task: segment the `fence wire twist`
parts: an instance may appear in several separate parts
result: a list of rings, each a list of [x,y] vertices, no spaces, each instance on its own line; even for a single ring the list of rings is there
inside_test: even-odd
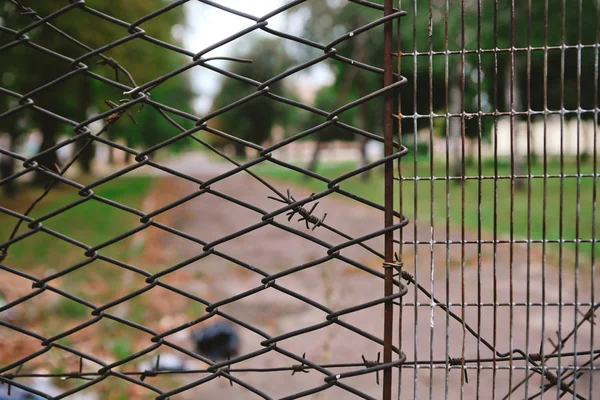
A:
[[[446,398],[450,371],[460,370],[460,397],[469,383],[468,370],[477,370],[477,395],[480,395],[480,372],[490,369],[494,372],[525,370],[526,376],[522,382],[510,381],[507,398],[534,376],[540,376],[541,390],[527,398],[537,398],[553,388],[559,397],[569,394],[578,399],[591,399],[592,383],[588,395],[577,393],[576,382],[584,373],[596,371],[600,349],[594,349],[593,317],[600,304],[591,300],[566,335],[559,332],[550,352],[544,348],[544,338],[536,351],[529,351],[529,335],[526,348],[502,347],[496,342],[497,326],[492,340],[481,333],[481,307],[511,307],[522,306],[582,306],[577,302],[513,302],[466,302],[465,297],[465,245],[477,245],[480,259],[482,245],[494,245],[510,244],[511,254],[514,244],[566,243],[567,239],[483,239],[480,230],[476,240],[465,239],[464,206],[464,184],[469,180],[502,180],[568,178],[568,174],[522,174],[484,176],[480,165],[478,176],[467,176],[464,164],[461,177],[449,174],[449,127],[451,119],[462,120],[462,155],[465,151],[464,124],[472,117],[509,117],[559,114],[564,117],[566,110],[482,111],[467,113],[464,106],[465,57],[469,54],[510,53],[513,58],[516,51],[550,51],[553,47],[518,49],[465,49],[463,0],[462,50],[433,51],[419,52],[415,41],[413,52],[403,52],[399,21],[408,13],[387,0],[385,5],[363,0],[349,0],[359,6],[381,11],[381,17],[324,44],[269,28],[269,20],[306,2],[295,0],[259,18],[208,0],[199,2],[253,22],[252,26],[195,53],[151,37],[140,27],[146,22],[190,1],[180,0],[130,23],[89,7],[83,0],[73,0],[50,15],[39,15],[23,1],[8,0],[34,22],[17,31],[0,25],[0,32],[15,38],[0,48],[0,54],[15,46],[26,46],[60,60],[72,71],[27,93],[19,93],[0,87],[0,92],[17,100],[18,105],[0,114],[0,120],[27,109],[44,114],[72,127],[73,136],[28,158],[2,147],[0,153],[21,162],[24,169],[0,180],[0,186],[37,171],[51,180],[23,214],[0,206],[0,211],[17,221],[8,240],[0,245],[0,269],[33,282],[31,292],[0,307],[1,314],[47,291],[88,307],[91,319],[49,338],[0,318],[0,326],[41,341],[41,349],[0,368],[0,382],[46,398],[65,398],[114,377],[156,393],[156,399],[165,399],[185,392],[192,393],[219,376],[267,400],[271,396],[238,375],[242,373],[290,372],[290,376],[317,372],[323,375],[323,384],[285,397],[289,399],[309,396],[336,387],[361,398],[372,399],[372,395],[353,387],[351,378],[368,374],[376,375],[373,381],[379,384],[379,371],[384,371],[384,399],[392,398],[392,371],[397,372],[398,398],[408,383],[403,371],[414,370],[413,398],[417,398],[417,372],[429,369],[430,399],[435,369],[444,369]],[[414,237],[408,240],[401,231],[409,221],[387,201],[393,198],[394,188],[389,186],[384,206],[342,188],[343,182],[376,167],[386,166],[386,183],[390,183],[393,163],[399,168],[396,179],[400,188],[400,211],[405,204],[405,182],[414,182],[414,211],[417,216],[418,181],[430,182],[432,211],[435,181],[460,181],[463,186],[461,240],[451,240],[449,218],[444,241],[434,237],[433,210],[431,218],[431,237],[419,240],[418,224],[414,223]],[[329,112],[271,92],[269,86],[316,64],[333,60],[386,79],[382,88]],[[274,151],[333,126],[351,134],[387,144],[385,157],[333,179],[273,156]],[[209,126],[212,119],[261,96],[319,116],[323,122],[266,148]],[[204,55],[257,30],[322,51],[322,55],[261,82],[216,67],[211,61],[248,62],[235,57],[208,57]],[[334,258],[385,282],[391,290],[359,305],[336,310],[287,287],[276,280],[322,264]],[[407,79],[401,75],[401,60],[414,60],[423,55],[430,58],[429,73],[431,79],[434,55],[446,58],[446,96],[449,91],[448,65],[451,54],[462,57],[462,109],[435,113],[433,107],[433,89],[430,85],[430,113],[418,114],[416,106],[411,116],[399,103],[394,127],[390,108]],[[150,90],[194,67],[208,68],[228,79],[236,79],[257,91],[201,118],[151,99]],[[324,257],[272,274],[218,249],[221,245],[266,226],[274,227],[318,245],[326,250]],[[209,242],[153,219],[206,193],[259,214],[260,219],[256,224]],[[199,185],[194,193],[147,213],[98,195],[93,189],[146,166]],[[275,290],[325,313],[323,322],[273,336],[220,308],[267,290]],[[103,249],[151,227],[202,246],[200,254],[154,274],[101,253]],[[166,283],[160,279],[208,256],[215,256],[249,271],[260,282],[253,288],[215,302]],[[83,121],[75,121],[38,106],[32,98],[78,73],[120,90],[126,98],[107,102],[110,109]],[[90,245],[45,226],[44,222],[88,201],[96,201],[139,217],[139,226],[102,243]],[[218,316],[260,336],[262,348],[219,363],[177,344],[168,337],[208,321]],[[110,309],[155,288],[161,288],[204,306],[206,314],[162,333],[112,313]],[[285,348],[285,340],[324,329],[335,324],[378,345],[384,353],[383,362],[356,355],[356,362],[321,364]],[[99,260],[144,277],[146,286],[103,305],[94,304],[52,284],[55,280]],[[107,319],[151,335],[151,343],[143,350],[110,363],[58,341],[103,320]],[[41,279],[4,263],[9,258],[11,246],[39,232],[83,249],[85,260]],[[404,174],[400,159],[409,153],[398,128],[403,119],[428,119],[433,143],[433,121],[439,118],[446,120],[446,176],[434,176],[433,147],[429,177],[419,177],[415,144],[413,177]],[[131,40],[143,40],[191,59],[188,64],[141,85],[117,60],[102,54]],[[112,124],[141,106],[151,107],[181,133],[140,152],[102,136]],[[152,159],[156,152],[184,138],[190,138],[233,165],[232,169],[205,180],[180,172]],[[327,209],[318,214],[315,201],[335,194],[386,214],[385,228],[354,238],[326,221]],[[64,176],[87,147],[96,142],[133,155],[136,163],[85,185]],[[94,50],[51,24],[53,19],[77,9],[127,30],[127,36]],[[460,302],[442,301],[435,296],[433,283],[434,245],[445,245],[447,266],[452,244],[459,244],[462,250],[461,265],[462,297]],[[387,44],[392,45],[392,25],[396,21],[397,50],[385,53],[385,69],[337,53],[336,46],[385,24]],[[291,191],[281,191],[249,168],[268,163],[306,175],[326,184],[328,189],[297,200]],[[268,211],[215,189],[217,182],[245,173],[269,190],[276,210]],[[344,113],[378,97],[386,97],[386,138],[344,122]],[[162,370],[157,356],[155,367],[145,370],[128,370],[125,365],[166,347],[206,364],[206,368],[186,370]],[[342,320],[343,316],[383,305],[401,312],[398,319],[387,313],[385,339],[367,332],[364,326]],[[43,24],[88,53],[75,59],[36,44],[26,34]],[[58,373],[23,371],[29,363],[55,348],[79,358],[79,369]],[[29,215],[58,183],[77,189],[80,199],[35,219]],[[248,162],[238,162],[197,135],[203,131],[257,151],[259,156]],[[79,385],[54,397],[23,382],[27,378],[59,378],[82,381]],[[54,170],[40,164],[37,160],[75,142],[82,145],[68,164]],[[434,310],[440,309],[446,317],[446,357],[433,358]],[[383,269],[375,269],[342,254],[342,250],[358,245],[380,259]],[[291,361],[288,365],[254,368],[237,365],[272,352],[278,353]],[[165,375],[192,376],[192,381],[167,392],[151,384],[150,378]],[[592,326],[590,349],[567,352],[563,350],[585,324]],[[431,255],[431,278],[420,278],[418,271],[418,246],[429,246]],[[429,339],[418,332],[419,307],[430,307],[431,323]],[[462,331],[462,347],[448,342],[450,320],[455,320]],[[345,240],[334,246],[310,233],[316,230],[328,230]],[[114,80],[93,72],[88,64],[98,61],[115,72]],[[405,319],[408,307],[414,308],[414,334],[408,339]],[[476,339],[477,357],[465,356],[465,337]],[[479,313],[477,328],[467,321],[465,308],[474,305]],[[364,242],[385,235],[385,254]],[[432,343],[427,356],[417,351],[419,336]],[[408,273],[407,245],[414,246],[414,273]],[[598,178],[594,150],[594,173],[585,175],[579,171],[573,178]],[[195,127],[188,130],[175,120],[174,116],[194,122]],[[564,365],[564,359],[588,357],[583,364]],[[573,243],[597,243],[594,232],[590,239],[577,237]],[[390,328],[401,334],[396,346],[391,345]],[[398,253],[390,252],[394,232],[398,235]],[[401,350],[413,341],[413,359]],[[281,216],[298,223],[296,227],[275,220]],[[429,2],[429,30],[433,25],[433,2]],[[89,126],[100,120],[104,126],[95,132]],[[416,32],[417,1],[411,11]],[[414,67],[413,88],[417,97],[417,71]],[[396,73],[392,73],[391,56],[398,60]],[[597,123],[598,107],[574,113],[594,112]],[[410,289],[415,298],[411,303],[404,298]],[[98,370],[84,371],[84,360]],[[392,128],[398,131],[397,141],[391,141]],[[488,349],[490,357],[481,356],[481,348]],[[596,74],[598,67],[598,46],[596,42]],[[562,45],[555,48],[564,52],[569,46]],[[384,41],[383,37],[371,36],[372,40]],[[460,314],[450,310],[458,305]],[[414,141],[418,138],[415,122]],[[23,224],[28,228],[19,234]],[[446,13],[446,45],[448,40]],[[481,124],[479,146],[481,154]]]

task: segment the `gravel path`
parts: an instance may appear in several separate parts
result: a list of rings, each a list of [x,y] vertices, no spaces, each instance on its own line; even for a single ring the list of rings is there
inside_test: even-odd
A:
[[[582,265],[579,272],[579,288],[576,294],[574,269],[566,266],[561,270],[547,263],[544,286],[541,251],[534,247],[531,253],[529,287],[527,283],[527,249],[519,245],[513,247],[512,286],[510,278],[510,245],[497,245],[495,269],[492,245],[482,245],[479,269],[477,245],[465,245],[465,266],[462,271],[460,245],[446,246],[429,244],[404,248],[405,268],[441,301],[461,302],[463,289],[465,303],[490,303],[479,312],[476,306],[451,306],[452,311],[460,315],[489,342],[496,340],[499,351],[526,347],[525,328],[529,327],[529,345],[532,353],[538,350],[542,337],[555,339],[559,328],[558,317],[562,312],[562,337],[573,328],[576,318],[573,307],[534,306],[528,311],[524,306],[498,307],[495,324],[493,302],[511,302],[523,302],[528,301],[540,303],[544,290],[547,302],[570,301],[587,302],[591,300],[590,265]],[[402,348],[409,360],[444,360],[449,356],[459,358],[464,351],[465,358],[490,358],[492,353],[468,334],[463,335],[463,325],[453,320],[448,321],[442,309],[429,307],[430,300],[410,287],[404,301],[422,303],[419,307],[405,306],[402,321]],[[383,295],[383,280],[339,260],[331,260],[277,280],[278,284],[335,310],[373,300]],[[239,238],[218,245],[216,249],[271,274],[326,256],[326,248],[268,224]],[[173,227],[209,242],[260,222],[262,215],[211,194],[203,194],[158,218]],[[273,336],[325,321],[325,313],[271,287],[249,297],[219,308]],[[331,363],[360,362],[362,354],[369,360],[377,359],[378,345],[338,325],[332,325],[317,331],[281,341],[278,346],[320,364]],[[213,301],[221,300],[261,285],[262,276],[216,256],[211,255],[187,267],[198,278],[181,284],[181,288]],[[354,237],[381,229],[384,213],[336,195],[321,199],[315,214],[320,217],[326,211],[328,224]],[[323,384],[323,375],[313,371],[308,374],[272,373],[236,373],[237,377],[275,398],[282,397]],[[276,210],[281,204],[269,199],[271,192],[247,174],[241,173],[212,185],[213,189],[268,211]],[[402,398],[412,398],[415,387],[419,398],[442,398],[445,388],[445,372],[443,368],[432,371],[405,369],[402,375]],[[496,398],[502,398],[509,389],[508,370],[498,370],[494,375],[490,369],[482,371],[479,384],[475,369],[468,372],[469,383],[463,386],[463,399],[477,398],[478,385],[480,398],[492,398],[492,379],[496,380]],[[237,385],[230,386],[225,379],[215,379],[192,391],[189,398],[232,399],[259,398]],[[148,207],[155,209],[195,191],[198,185],[172,177],[160,181]],[[227,166],[211,163],[198,155],[186,155],[170,166],[205,179],[227,170]],[[340,318],[375,336],[382,337],[383,307],[379,306]],[[167,248],[169,258],[179,261],[201,253],[202,247],[173,236],[163,235],[158,240],[162,248]],[[264,367],[289,366],[297,363],[273,351],[264,355],[238,364],[239,367]],[[342,255],[378,271],[382,270],[380,259],[357,245],[342,250]],[[304,223],[279,217],[276,220],[332,244],[343,243],[345,239],[321,227],[313,231],[306,230]],[[347,378],[344,382],[379,399],[382,391],[372,376]],[[572,351],[575,342],[579,351],[589,350],[592,337],[591,324],[587,322],[578,330],[577,341],[571,338],[563,351]],[[261,337],[240,327],[244,353],[260,349]],[[594,378],[592,386],[587,372],[577,382],[577,391],[589,399],[590,387],[600,394],[600,376]],[[461,371],[453,370],[449,375],[449,398],[461,398]],[[355,398],[352,394],[335,387],[310,397],[316,399]],[[431,231],[428,226],[419,225],[416,236],[421,240],[430,240]],[[537,374],[529,383],[529,396],[538,391],[541,380]],[[294,187],[292,192],[296,200],[311,195],[306,190]],[[415,235],[413,224],[405,229],[404,238],[411,241]],[[524,377],[525,371],[514,371],[512,384]],[[596,328],[593,339],[596,349],[600,343],[600,329]],[[376,249],[382,249],[382,239],[366,242]],[[435,233],[435,240],[446,239],[441,226]],[[289,188],[282,181],[274,184],[282,192]],[[451,231],[451,240],[460,239],[460,231]],[[573,358],[563,358],[562,365],[574,363]],[[544,340],[546,352],[552,349],[551,342]],[[578,364],[589,360],[589,356],[579,356]],[[524,398],[522,388],[515,398]],[[600,287],[600,280],[596,278],[596,288]],[[466,238],[476,239],[470,232]],[[581,306],[583,313],[590,308]]]

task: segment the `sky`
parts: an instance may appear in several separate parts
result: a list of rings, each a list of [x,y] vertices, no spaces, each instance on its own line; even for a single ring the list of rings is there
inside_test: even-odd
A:
[[[254,24],[251,20],[229,13],[198,1],[192,1],[185,4],[186,16],[186,27],[178,26],[174,28],[173,34],[182,39],[186,49],[197,52]],[[214,97],[218,93],[221,78],[216,74],[201,67],[193,68],[192,85],[198,96],[195,102],[196,112],[204,113],[208,111]],[[221,5],[232,8],[257,17],[260,17],[285,4],[285,0],[213,0]],[[311,74],[299,74],[288,79],[304,91],[299,95],[307,101],[319,87],[331,81],[332,75],[325,66],[321,68],[314,68]],[[232,56],[240,46],[246,46],[249,39],[258,37],[264,32],[255,32],[245,38],[240,38],[231,43],[210,52],[206,56]],[[269,19],[269,27],[278,30],[298,34],[302,27],[290,22],[283,14]],[[213,62],[215,66],[226,67],[226,62]]]
[[[198,51],[247,27],[251,26],[254,22],[250,20],[221,10],[215,7],[196,1],[192,1],[185,4],[186,16],[188,26],[183,37],[186,47],[193,51]],[[257,17],[260,17],[281,6],[285,2],[282,0],[216,0],[215,2]],[[282,18],[275,18],[269,21],[269,27],[276,29],[281,29],[284,22]]]

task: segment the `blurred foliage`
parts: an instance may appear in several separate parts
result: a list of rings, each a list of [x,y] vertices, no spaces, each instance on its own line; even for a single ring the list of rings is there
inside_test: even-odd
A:
[[[464,109],[468,112],[507,110],[506,78],[515,63],[516,91],[520,100],[516,110],[524,110],[528,102],[533,110],[593,109],[598,100],[594,90],[584,90],[586,83],[596,80],[595,49],[553,47],[544,53],[543,45],[595,45],[597,38],[596,6],[590,2],[581,2],[583,8],[568,6],[561,0],[535,0],[515,2],[509,0],[449,2],[445,0],[413,1],[401,2],[408,14],[400,22],[401,73],[409,80],[400,90],[401,112],[405,115],[443,113],[452,109],[449,93],[452,87],[464,88]],[[323,118],[310,113],[292,114],[293,108],[262,95],[215,118],[211,126],[242,138],[261,143],[268,139],[274,125],[293,126],[288,132],[297,132],[323,122]],[[303,2],[290,10],[290,19],[301,20],[304,26],[301,36],[322,43],[327,43],[382,16],[382,11],[340,0]],[[122,91],[79,73],[31,97],[39,106],[76,121],[85,120],[90,110],[105,111],[107,99],[117,103],[123,96]],[[69,63],[23,44],[3,50],[2,87],[24,94],[71,71]],[[235,55],[253,60],[252,64],[232,62],[226,68],[233,73],[262,82],[293,66],[318,56],[319,50],[279,39],[262,39]],[[138,86],[180,66],[186,61],[183,56],[138,38],[104,52],[130,71]],[[332,85],[319,89],[314,106],[329,111],[382,87],[382,76],[332,59],[325,61],[335,75]],[[53,24],[92,48],[97,48],[127,36],[127,30],[78,6],[52,20]],[[150,107],[135,107],[132,114],[139,124],[135,126],[125,118],[110,127],[106,135],[111,139],[124,138],[129,146],[156,144],[175,134],[174,128]],[[29,109],[0,120],[0,131],[7,131],[16,136],[32,127],[41,127],[44,134],[43,148],[50,147],[61,133],[72,134],[72,128],[45,114]],[[383,25],[336,45],[337,53],[377,67],[383,67]],[[165,0],[133,0],[118,3],[99,0],[88,0],[87,6],[118,19],[131,22],[166,5]],[[151,90],[152,99],[189,112],[192,96],[186,74],[169,80]],[[342,113],[343,121],[381,135],[382,97]],[[86,52],[43,24],[27,33],[32,42],[72,58],[80,57]],[[183,7],[176,8],[140,25],[150,36],[178,46],[171,29],[184,21]],[[256,88],[233,78],[223,78],[220,92],[213,102],[212,110],[217,110],[252,93]],[[1,25],[20,30],[33,21],[10,0],[0,7]],[[466,121],[466,136],[472,136],[489,136],[494,119],[474,117]],[[62,2],[38,0],[20,0],[42,15],[48,15],[64,6]],[[354,140],[354,135],[336,128],[327,128],[316,135],[322,140],[339,139]],[[96,65],[97,55],[85,61],[93,72],[114,80],[114,72],[109,65]],[[429,126],[429,118],[402,120],[403,133]],[[294,99],[294,89],[278,81],[270,87],[271,92]],[[0,111],[15,107],[16,99],[0,94]],[[512,58],[509,52],[490,50],[511,48],[534,47],[530,54],[520,50]],[[14,36],[0,31],[0,47],[12,41]],[[436,120],[434,128],[438,135],[446,134],[446,124]],[[57,161],[54,157],[43,162],[50,167]],[[429,50],[439,53],[427,57]],[[583,88],[577,85],[579,75]],[[593,115],[584,112],[583,119]],[[384,0],[371,0],[382,5]],[[445,54],[446,49],[458,54]],[[181,124],[190,124],[175,117]],[[240,154],[244,147],[237,145]]]
[[[529,101],[533,110],[562,109],[576,110],[580,106],[585,109],[593,109],[598,100],[593,90],[577,90],[578,60],[581,60],[581,77],[582,87],[596,78],[594,48],[583,48],[579,59],[577,48],[565,49],[564,54],[564,67],[562,71],[563,54],[559,48],[544,53],[543,46],[578,45],[594,45],[597,39],[596,6],[591,2],[582,2],[581,17],[579,7],[568,6],[564,9],[563,0],[548,0],[548,9],[544,8],[547,0],[531,0],[531,10],[526,1],[515,2],[514,34],[511,40],[511,1],[484,2],[465,0],[463,9],[461,2],[448,2],[444,0],[426,1],[402,1],[402,8],[407,11],[400,24],[400,47],[404,55],[401,60],[401,74],[409,80],[401,89],[401,110],[404,115],[442,113],[452,109],[448,92],[453,85],[463,86],[462,78],[464,70],[464,109],[468,112],[506,110],[508,102],[506,84],[512,61],[509,52],[491,52],[493,48],[509,49],[513,40],[515,48],[539,47],[531,52],[530,65],[525,51],[516,52],[514,57],[516,84],[515,93],[520,94],[521,104],[515,104],[515,110],[525,110]],[[382,12],[349,2],[332,0],[305,3],[294,9],[295,13],[306,22],[303,36],[320,43],[327,43],[363,25],[382,17]],[[383,27],[380,26],[335,46],[338,53],[372,65],[383,67],[383,40]],[[316,106],[328,111],[362,96],[356,83],[348,92],[343,89],[351,69],[358,69],[338,61],[328,62],[336,77],[331,87],[322,89],[317,93]],[[384,107],[381,99],[376,99],[360,107],[368,107],[368,130],[381,134],[380,117]],[[369,93],[382,87],[382,77],[374,73],[360,70],[357,74],[364,75]],[[477,136],[479,132],[479,116],[466,121],[466,136]],[[321,134],[321,139],[348,138],[348,134],[331,129],[325,134]],[[482,118],[482,136],[490,136],[493,118]],[[357,109],[343,113],[343,121],[357,125]],[[436,54],[429,58],[424,52],[460,51],[463,47],[468,50],[462,61],[462,54]],[[413,134],[413,119],[403,119],[403,132]],[[360,58],[356,57],[361,35],[369,37]],[[436,133],[446,135],[445,124],[436,124]],[[428,127],[428,118],[418,119],[418,128]],[[313,116],[306,123],[306,127],[313,126],[318,118]],[[544,95],[545,77],[544,70],[548,71],[546,101]],[[305,56],[316,57],[312,50],[305,50]],[[475,51],[479,48],[490,50],[479,54]],[[415,57],[415,50],[424,55]],[[593,114],[587,113],[583,118],[590,118]],[[384,0],[372,0],[382,5]],[[528,80],[527,68],[532,72]],[[335,100],[342,93],[345,98]]]
[[[403,213],[412,217],[412,221],[423,221],[427,225],[433,216],[436,226],[445,226],[449,218],[451,226],[458,229],[464,223],[467,229],[475,233],[480,227],[485,235],[509,238],[511,234],[516,238],[527,238],[532,240],[557,239],[562,228],[562,239],[571,240],[594,237],[593,231],[598,232],[596,219],[593,214],[597,188],[595,180],[591,177],[580,179],[533,179],[526,182],[531,188],[531,195],[527,190],[515,192],[514,201],[495,201],[496,193],[510,193],[512,184],[509,179],[485,180],[481,184],[477,179],[467,180],[464,187],[450,184],[449,189],[441,181],[433,187],[427,183],[408,182],[403,186],[401,195],[396,185],[396,195],[403,198]],[[575,250],[579,249],[580,267],[594,265],[588,261],[594,245],[596,254],[600,251],[600,243],[547,243],[548,259],[557,263],[561,253],[563,265],[570,265],[575,259]],[[320,192],[327,189],[327,183],[313,178],[306,180],[303,174],[271,164],[262,164],[254,170],[262,176],[274,178],[291,185],[295,184],[302,185],[312,192]],[[379,204],[384,202],[384,177],[382,173],[374,173],[366,182],[357,175],[341,183],[344,189]],[[561,162],[550,162],[546,172],[542,165],[532,166],[532,174],[591,174],[595,171],[592,163],[578,167],[576,162],[571,161],[561,166]],[[429,163],[404,163],[402,171],[404,177],[410,178],[446,175],[446,162],[433,162],[431,170]],[[466,176],[506,176],[511,174],[511,163],[497,162],[483,162],[481,173],[478,164],[466,167]],[[330,162],[319,165],[316,172],[330,179],[336,178],[355,169],[358,164],[350,162]],[[511,209],[514,209],[514,218],[498,217],[511,215]],[[434,200],[430,208],[429,201],[433,194]]]
[[[56,52],[57,56],[48,55],[30,45],[21,44],[2,51],[3,64],[0,79],[3,87],[19,94],[25,94],[72,71],[70,63],[58,54],[75,59],[84,55],[87,51],[44,24],[26,33],[30,42]],[[122,89],[118,89],[82,73],[78,73],[65,80],[30,96],[36,105],[74,121],[82,121],[91,114],[108,110],[107,100],[117,104],[125,97]],[[116,60],[131,73],[137,86],[185,64],[186,58],[177,53],[163,49],[140,38],[136,38],[102,53]],[[51,24],[84,44],[95,49],[127,36],[127,29],[97,16],[82,7],[76,7],[52,20]],[[138,125],[125,118],[111,126],[105,135],[112,139],[123,138],[129,146],[148,146],[157,143],[175,134],[174,128],[149,106],[142,109],[136,106],[130,110]],[[54,118],[31,108],[22,111],[0,121],[0,132],[8,132],[14,137],[35,127],[43,132],[42,149],[51,147],[59,134],[73,135],[73,128]],[[164,0],[133,0],[117,3],[100,0],[88,0],[85,6],[123,21],[132,22],[166,5]],[[185,111],[191,111],[192,93],[185,77],[176,77],[151,90],[152,99]],[[184,21],[183,8],[179,7],[141,24],[149,36],[176,45],[180,44],[172,34],[172,27]],[[0,25],[15,30],[21,29],[34,22],[29,15],[22,15],[21,10],[11,1],[6,1],[0,8]],[[64,7],[67,3],[41,0],[20,0],[23,6],[31,7],[41,16],[46,16]],[[116,74],[111,66],[101,63],[101,57],[94,56],[84,60],[90,71],[114,80]],[[0,110],[4,111],[17,105],[16,99],[0,94]],[[14,35],[2,31],[0,35],[0,47],[14,40]],[[57,157],[52,154],[41,160],[45,165],[53,167]],[[88,169],[93,152],[81,157],[84,169]],[[135,86],[120,72],[119,81],[129,86]]]
[[[269,138],[274,124],[285,126],[294,119],[293,108],[265,96],[261,95],[220,115],[211,125],[237,137],[260,144]],[[233,61],[229,63],[228,71],[259,82],[264,82],[271,78],[288,69],[293,65],[293,60],[287,52],[282,41],[278,39],[263,39],[253,43],[247,50],[237,53],[236,56],[253,62],[239,62]],[[214,112],[255,92],[257,88],[247,83],[233,78],[223,78],[219,92],[215,98],[211,107]],[[294,99],[296,95],[281,80],[269,85],[269,92],[281,96]],[[244,151],[244,145],[234,144],[237,156],[242,156]]]
[[[57,313],[61,318],[70,319],[82,318],[86,316],[89,310],[86,306],[82,304],[66,298],[62,298],[58,301],[57,308]]]

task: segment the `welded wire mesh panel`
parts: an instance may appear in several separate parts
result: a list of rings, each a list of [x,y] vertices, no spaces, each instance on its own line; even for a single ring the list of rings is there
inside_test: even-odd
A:
[[[2,356],[0,375],[2,398],[227,398],[295,398],[311,396],[377,398],[393,395],[392,374],[407,359],[392,342],[394,329],[393,308],[408,289],[394,276],[399,265],[393,258],[393,234],[409,222],[393,209],[393,163],[408,152],[392,139],[393,99],[406,80],[393,72],[393,23],[406,14],[388,3],[358,0],[343,4],[280,2],[265,14],[237,10],[234,2],[44,2],[9,0],[2,5],[2,108],[0,119],[11,142],[0,149],[6,170],[0,181],[15,197],[3,199],[0,265],[3,277],[1,314]],[[302,160],[286,157],[285,149],[315,143],[315,155],[332,132],[344,139],[379,142],[377,158],[330,174],[309,170]],[[286,95],[287,84],[302,72],[320,64],[345,71],[345,88],[329,105],[312,104],[298,95]],[[194,52],[177,39],[182,27],[175,23],[184,11],[190,25],[203,28],[197,19],[209,12],[245,25],[222,39],[212,37],[215,22],[201,33],[214,41]],[[292,13],[292,24],[307,23],[302,15],[332,16],[343,7],[354,17],[321,36],[299,28],[295,33],[271,27],[273,20]],[[209,80],[220,80],[224,88],[208,111],[198,112],[180,101],[189,93],[190,71],[199,69],[213,73],[198,90],[211,86]],[[386,189],[386,206],[348,185],[370,170]],[[89,157],[90,148],[124,156],[124,165],[100,165],[94,174],[80,174],[90,166],[75,164]],[[273,127],[262,123],[273,113],[285,113],[309,126],[287,124],[283,134],[259,136]],[[228,51],[249,35],[258,35],[263,56]],[[37,130],[41,143],[36,150],[16,146],[16,137]],[[296,57],[287,64],[272,56],[287,42]],[[356,112],[372,120],[353,123]],[[140,200],[150,181],[155,188]],[[355,90],[353,79],[368,82]],[[251,62],[245,73],[235,68]],[[255,113],[263,116],[243,126]],[[314,192],[302,187],[301,176]],[[264,177],[285,173],[279,180]],[[378,173],[385,163],[385,180]],[[186,153],[175,157],[172,148]]]
[[[421,286],[403,298],[401,347],[408,357],[399,387],[404,398],[597,398],[600,392],[598,350],[600,336],[594,317],[598,308],[597,240],[598,148],[598,43],[599,3],[595,1],[496,1],[401,1],[401,6],[410,15],[399,22],[399,70],[408,80],[399,99],[398,112],[402,143],[408,147],[413,160],[402,159],[398,173],[401,212],[411,216],[411,225],[402,231],[399,242],[405,271],[410,273],[409,281]]]

